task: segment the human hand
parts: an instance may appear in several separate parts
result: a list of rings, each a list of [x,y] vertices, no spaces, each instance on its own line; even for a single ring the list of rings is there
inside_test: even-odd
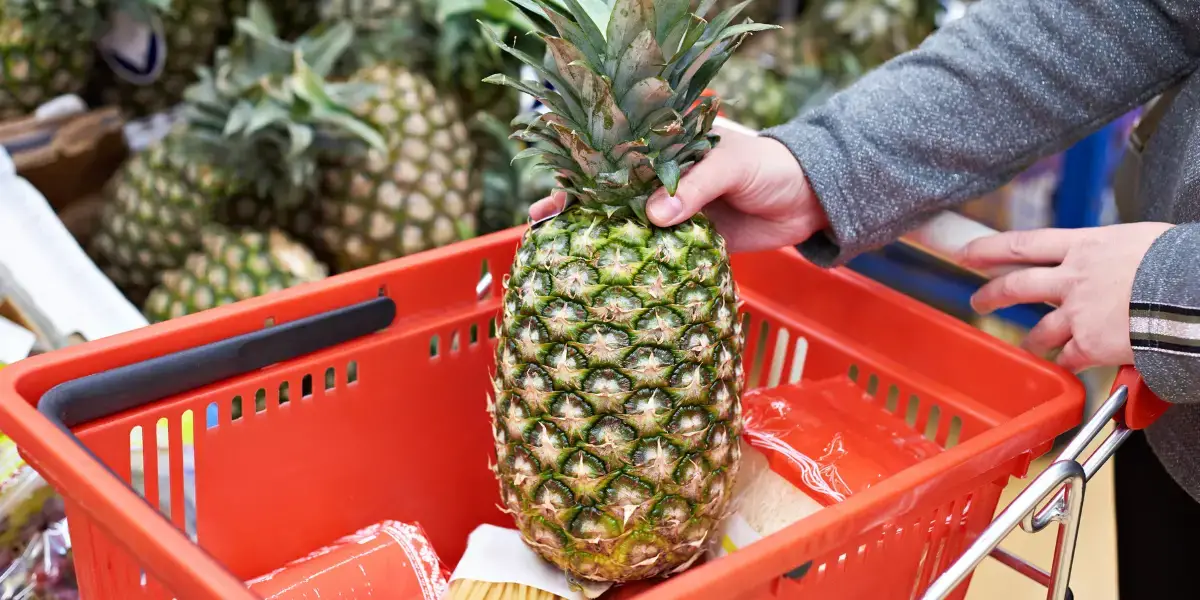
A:
[[[1155,240],[1173,226],[1165,223],[1133,223],[1084,229],[1048,229],[1007,232],[979,239],[965,247],[958,257],[964,266],[980,268],[1021,264],[1027,267],[1001,276],[984,285],[972,298],[973,309],[984,314],[1021,303],[1047,303],[1057,307],[1031,330],[1024,343],[1025,348],[1038,355],[1062,347],[1056,362],[1075,373],[1094,366],[1123,366],[1134,362],[1129,333],[1129,307],[1134,279],[1142,259]]]
[[[701,210],[713,221],[719,233],[724,237],[731,252],[756,251],[798,244],[828,225],[827,219],[808,183],[803,170],[791,152],[778,141],[717,127],[713,130],[721,136],[720,142],[705,158],[697,163],[682,177],[674,199],[661,189],[647,203],[647,214],[655,225],[666,227],[683,222]],[[562,211],[566,194],[557,193],[534,204],[530,210],[531,217],[536,221]]]

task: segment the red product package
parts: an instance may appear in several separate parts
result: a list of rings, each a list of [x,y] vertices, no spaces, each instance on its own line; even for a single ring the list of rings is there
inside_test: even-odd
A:
[[[305,600],[323,598],[353,599],[358,598],[385,598],[399,600],[440,600],[448,590],[448,572],[442,564],[419,525],[392,521],[386,521],[365,528],[271,573],[247,582],[252,591],[267,600]]]

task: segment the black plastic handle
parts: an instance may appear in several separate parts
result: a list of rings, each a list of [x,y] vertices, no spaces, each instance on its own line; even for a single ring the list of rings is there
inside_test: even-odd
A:
[[[38,404],[38,411],[87,450],[74,434],[72,428],[269,366],[360,338],[385,328],[393,322],[397,311],[394,301],[387,297],[380,297],[365,302],[114,369],[59,384],[43,395]]]

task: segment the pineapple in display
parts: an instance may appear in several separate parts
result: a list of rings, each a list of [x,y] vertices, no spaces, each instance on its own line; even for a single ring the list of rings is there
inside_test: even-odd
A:
[[[528,151],[554,167],[571,202],[561,214],[526,231],[505,286],[496,354],[495,395],[489,403],[497,456],[495,468],[505,509],[512,515],[526,542],[544,558],[583,580],[621,582],[669,575],[686,569],[703,553],[706,540],[727,511],[740,459],[743,336],[737,314],[738,299],[723,238],[702,214],[669,229],[656,227],[645,216],[645,202],[660,187],[673,194],[681,176],[719,141],[711,130],[720,100],[702,95],[706,85],[749,33],[775,27],[735,21],[740,5],[706,19],[690,14],[688,0],[617,0],[603,12],[569,0],[561,11],[545,0],[511,0],[532,11],[544,11],[555,27],[541,34],[549,49],[549,59],[512,50],[554,88],[499,75],[489,80],[533,93],[550,112],[516,120],[515,137],[542,145]]]
[[[89,253],[109,278],[135,303],[141,302],[162,271],[178,267],[198,246],[202,227],[215,220],[220,205],[231,200],[247,185],[233,170],[220,167],[191,151],[184,139],[188,132],[183,128],[175,130],[160,142],[129,159],[106,186],[105,193],[107,203],[102,211],[99,226],[90,244]]]
[[[56,3],[39,0],[0,0],[0,120],[20,117],[30,114],[43,103],[63,94],[78,94],[82,92],[93,61],[92,44],[103,20],[97,0],[81,0],[76,3]]]
[[[202,228],[214,222],[236,225],[283,226],[302,238],[303,229],[291,226],[303,216],[303,203],[314,195],[319,182],[319,153],[324,149],[349,156],[384,147],[381,134],[345,108],[376,91],[368,85],[326,83],[322,77],[352,41],[352,29],[345,22],[324,29],[319,36],[303,36],[294,43],[283,43],[273,37],[271,19],[260,4],[254,3],[250,18],[238,20],[239,38],[219,52],[216,69],[200,68],[200,81],[188,90],[183,122],[157,144],[127,162],[105,189],[109,200],[90,248],[94,260],[131,300],[140,305],[162,272],[181,267],[188,255],[200,248]]]
[[[723,99],[722,110],[727,117],[743,125],[756,129],[761,129],[783,123],[789,118],[787,89],[780,77],[753,59],[736,56],[731,58],[710,84],[711,90]]]
[[[265,233],[248,230],[236,230],[209,224],[201,234],[201,250],[189,255],[182,269],[162,273],[161,283],[151,291],[144,307],[144,313],[152,324],[306,283],[321,280],[327,276],[327,268],[305,247],[280,230],[272,229]]]
[[[425,69],[415,65],[399,50],[396,59],[373,51],[388,35],[386,26],[404,27],[406,22],[384,20],[374,28],[374,43],[359,45],[351,63],[355,68],[347,81],[370,83],[379,92],[352,107],[354,113],[384,132],[384,147],[363,154],[339,156],[323,162],[318,227],[320,244],[341,273],[473,237],[477,230],[477,214],[482,198],[481,175],[476,171],[478,151],[470,133],[470,118],[456,93],[446,91]]]

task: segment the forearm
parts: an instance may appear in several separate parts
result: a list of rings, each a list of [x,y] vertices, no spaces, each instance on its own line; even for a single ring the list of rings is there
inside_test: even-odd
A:
[[[801,250],[818,264],[835,265],[860,252],[891,241],[936,212],[1000,187],[1039,158],[1060,151],[1150,98],[1191,71],[1200,55],[1200,3],[1188,0],[987,0],[928,39],[921,47],[882,66],[817,109],[785,125],[763,133],[786,144],[800,162],[831,223],[830,229],[802,245]]]
[[[1158,238],[1147,253],[1139,267],[1132,292],[1130,310],[1130,338],[1134,349],[1135,365],[1151,389],[1166,401],[1174,403],[1200,403],[1200,262],[1200,224],[1177,225]]]

